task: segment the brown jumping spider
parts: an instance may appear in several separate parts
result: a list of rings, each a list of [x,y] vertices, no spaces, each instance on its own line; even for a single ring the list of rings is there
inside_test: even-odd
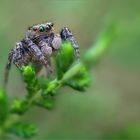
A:
[[[36,67],[38,72],[42,67],[43,66],[45,66],[47,70],[47,73],[50,73],[52,71],[51,66],[50,58],[54,52],[58,51],[61,43],[61,42],[66,40],[70,42],[75,51],[75,56],[78,57],[79,57],[79,48],[73,35],[70,29],[66,27],[63,27],[58,35],[54,33],[53,24],[52,22],[46,22],[48,23],[34,25],[28,28],[24,39],[23,39],[19,42],[17,42],[15,48],[13,48],[9,54],[7,66],[6,64],[5,82],[5,86],[6,85],[8,77],[8,74],[12,63],[14,63],[19,70],[22,66],[25,66],[31,63]]]

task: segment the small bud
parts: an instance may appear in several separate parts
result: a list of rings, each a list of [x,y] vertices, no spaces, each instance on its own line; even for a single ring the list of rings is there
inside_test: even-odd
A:
[[[85,91],[85,88],[89,85],[90,81],[90,77],[89,74],[87,70],[84,66],[81,66],[81,69],[79,71],[79,73],[78,73],[72,78],[68,81],[65,83],[74,89],[78,90],[79,91]]]
[[[23,66],[21,69],[21,73],[23,77],[26,84],[26,88],[28,92],[27,98],[31,98],[35,93],[38,89],[38,82],[35,71],[31,65],[27,66]]]
[[[30,79],[34,77],[35,76],[35,72],[31,66],[30,65],[28,66],[23,66],[21,69],[22,74],[25,79]]]
[[[45,96],[49,94],[53,95],[54,94],[56,93],[56,90],[59,85],[59,82],[56,80],[51,81],[49,84],[48,82],[47,88],[42,95]]]
[[[54,100],[53,96],[47,96],[46,98],[42,98],[37,100],[33,103],[35,103],[35,105],[42,107],[46,109],[52,109],[54,106]]]
[[[55,61],[56,59],[56,64],[58,79],[60,79],[64,73],[68,70],[74,61],[74,51],[70,43],[69,42],[65,42],[60,46],[60,50],[56,56]]]
[[[24,113],[27,109],[27,101],[16,99],[14,99],[12,104],[11,107],[11,112],[14,113],[20,114],[20,115]]]

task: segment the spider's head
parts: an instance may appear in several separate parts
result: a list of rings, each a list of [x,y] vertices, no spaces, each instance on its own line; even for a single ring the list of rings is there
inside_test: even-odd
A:
[[[43,24],[32,25],[34,26],[29,27],[26,35],[27,36],[32,39],[34,39],[44,35],[48,35],[52,33],[53,31],[53,25],[55,25],[51,22],[47,22]]]

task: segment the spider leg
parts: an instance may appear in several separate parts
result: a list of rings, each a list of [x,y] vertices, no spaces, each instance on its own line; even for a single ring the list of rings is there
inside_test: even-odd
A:
[[[39,45],[38,47],[35,43],[31,42],[33,41],[28,38],[27,38],[23,40],[24,44],[25,42],[29,48],[31,53],[32,53],[34,59],[39,61],[41,64],[45,66],[48,72],[49,75],[52,71],[52,70],[49,64],[48,63],[48,62],[45,57],[41,50],[40,51]]]
[[[58,34],[56,34],[53,39],[51,43],[51,47],[52,46],[54,50],[58,50],[62,42],[61,36]]]
[[[25,63],[24,58],[25,60],[24,56],[25,52],[23,43],[22,42],[18,42],[17,41],[16,46],[13,50],[13,62],[18,69],[20,69],[24,64],[25,66]]]
[[[5,68],[4,81],[4,88],[6,88],[8,81],[9,72],[12,64],[13,56],[13,50],[10,51],[12,52],[10,52],[8,57],[8,61]]]
[[[34,68],[36,73],[38,74],[41,70],[43,65],[39,63],[41,62],[37,61],[33,61],[32,64]]]
[[[47,63],[50,68],[52,68],[52,67],[51,64],[51,59],[50,58],[53,52],[53,50],[51,46],[51,42],[49,41],[48,43],[48,40],[43,40],[38,43],[40,44],[38,44],[41,51],[47,60]],[[50,73],[46,68],[47,72],[47,76],[48,75],[52,72],[52,69],[51,69]]]
[[[9,71],[11,67],[12,63],[14,63],[19,70],[21,67],[22,66],[25,64],[23,60],[23,46],[22,42],[18,42],[18,44],[17,42],[15,48],[10,51],[12,52],[10,52],[8,57],[8,61],[5,68],[4,83],[4,87],[8,86],[7,85],[9,73]]]
[[[60,35],[63,41],[64,40],[65,41],[66,40],[70,42],[75,51],[75,54],[76,58],[79,58],[80,54],[79,49],[79,47],[70,29],[66,27],[63,27],[60,32]]]

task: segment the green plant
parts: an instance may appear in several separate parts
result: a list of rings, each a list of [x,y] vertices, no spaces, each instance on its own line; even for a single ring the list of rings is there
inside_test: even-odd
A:
[[[21,99],[16,98],[14,99],[13,100],[11,105],[8,105],[7,100],[7,96],[5,90],[0,89],[0,135],[3,136],[7,135],[9,133],[13,133],[19,136],[26,138],[28,138],[32,136],[37,133],[37,127],[33,124],[25,122],[25,124],[22,119],[21,119],[28,109],[35,105],[46,109],[50,109],[53,108],[54,104],[54,98],[57,93],[57,91],[65,86],[68,86],[76,90],[81,91],[79,92],[85,91],[86,87],[90,84],[90,80],[89,71],[92,66],[97,62],[106,51],[110,45],[113,39],[116,32],[115,31],[115,27],[113,23],[111,26],[107,27],[105,31],[103,31],[97,40],[97,42],[91,46],[83,56],[82,55],[80,60],[75,60],[74,57],[74,53],[72,48],[69,42],[64,42],[61,46],[60,52],[55,56],[54,60],[56,68],[56,78],[52,80],[45,77],[38,77],[32,65],[22,67],[20,71],[26,85],[27,95]]]

